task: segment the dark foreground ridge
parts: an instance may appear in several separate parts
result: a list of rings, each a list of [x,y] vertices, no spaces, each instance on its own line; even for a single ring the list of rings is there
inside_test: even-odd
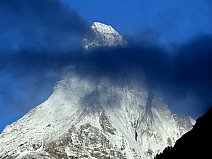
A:
[[[201,159],[207,159],[212,158],[211,146],[212,142],[212,107],[211,107],[206,114],[199,118],[191,131],[187,133],[178,140],[173,148],[169,147],[168,147],[160,154],[155,157],[155,159]]]

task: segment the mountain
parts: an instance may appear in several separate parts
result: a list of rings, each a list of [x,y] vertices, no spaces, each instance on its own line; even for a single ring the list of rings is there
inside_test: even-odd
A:
[[[30,159],[34,158],[45,159],[63,159],[84,158],[97,159],[101,158],[106,159],[153,159],[155,155],[161,152],[166,146],[173,146],[178,139],[192,128],[193,124],[193,120],[189,117],[180,117],[172,113],[162,99],[153,95],[145,83],[140,80],[139,87],[134,80],[133,76],[125,81],[119,81],[119,84],[113,82],[106,76],[98,78],[92,76],[84,77],[76,73],[74,67],[69,67],[64,72],[61,80],[56,83],[52,95],[43,103],[39,105],[17,121],[6,127],[0,136],[0,159]],[[96,39],[91,48],[102,44],[97,40],[100,37],[112,37],[116,40],[112,40],[113,44],[105,42],[102,46],[109,46],[114,47],[122,45],[124,40],[112,27],[99,23],[93,23],[92,27],[97,37],[90,38]]]
[[[164,150],[162,154],[158,155],[154,158],[157,159],[191,159],[202,158],[207,159],[212,158],[211,151],[212,135],[212,128],[211,130],[212,122],[212,108],[210,109],[209,109],[207,113],[198,119],[192,130],[184,135],[178,140],[173,148],[169,147]]]

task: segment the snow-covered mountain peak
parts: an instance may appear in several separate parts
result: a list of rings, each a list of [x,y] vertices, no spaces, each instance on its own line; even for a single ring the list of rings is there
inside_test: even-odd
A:
[[[83,41],[83,47],[86,49],[94,48],[99,47],[113,47],[122,46],[126,46],[127,44],[123,37],[112,27],[109,25],[104,24],[99,22],[94,22],[91,26],[90,32],[86,35]]]
[[[0,137],[0,159],[63,159],[75,158],[86,159],[108,158],[119,159],[153,159],[155,155],[163,150],[166,146],[173,146],[177,139],[192,128],[192,120],[188,117],[182,118],[172,114],[168,107],[161,98],[155,97],[143,81],[139,78],[139,88],[133,76],[117,83],[111,81],[109,77],[105,76],[98,77],[88,76],[84,77],[77,73],[74,67],[70,66],[64,73],[60,80],[56,83],[52,95],[44,102],[29,112],[16,122],[6,127]],[[91,27],[92,34],[84,42],[87,49],[94,47],[103,46],[112,47],[126,45],[125,40],[110,26],[97,22],[95,22]]]

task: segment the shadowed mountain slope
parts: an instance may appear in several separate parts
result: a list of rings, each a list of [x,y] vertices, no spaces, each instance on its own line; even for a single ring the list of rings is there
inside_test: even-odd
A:
[[[168,147],[164,150],[162,154],[156,156],[155,159],[188,159],[199,158],[203,159],[212,158],[211,152],[212,134],[212,108],[210,108],[207,113],[198,119],[192,130],[187,133],[184,135],[178,140],[173,148],[169,147]]]

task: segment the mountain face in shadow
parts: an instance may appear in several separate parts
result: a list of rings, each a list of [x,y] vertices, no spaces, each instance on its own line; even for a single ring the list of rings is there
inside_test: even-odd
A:
[[[212,151],[211,147],[212,141],[212,107],[211,107],[206,114],[199,118],[191,131],[190,131],[184,135],[178,140],[173,148],[169,147],[168,147],[160,154],[155,157],[155,159],[192,159],[196,158],[201,159],[205,159],[212,158]]]

